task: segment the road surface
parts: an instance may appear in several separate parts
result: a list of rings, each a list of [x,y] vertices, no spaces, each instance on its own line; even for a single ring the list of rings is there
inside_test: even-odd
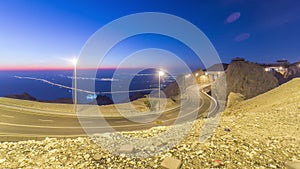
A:
[[[155,121],[160,121],[164,125],[172,125],[175,121],[180,123],[193,120],[198,117],[204,116],[205,112],[207,112],[211,105],[211,98],[200,90],[200,92],[198,87],[194,86],[187,89],[186,93],[188,97],[185,103],[179,107],[163,112],[160,115],[157,119],[153,121],[157,114],[149,115],[144,115],[139,117],[135,117],[134,121],[132,121],[124,117],[112,117],[108,118],[92,117],[87,116],[85,117],[78,117],[75,115],[66,115],[60,114],[60,115],[42,110],[31,110],[27,108],[17,107],[12,107],[5,105],[0,106],[0,141],[13,141],[30,139],[35,138],[33,139],[48,137],[70,137],[87,136],[82,126],[83,126],[91,133],[102,133],[111,131],[111,128],[118,131],[128,131],[148,129],[159,125]],[[140,119],[150,121],[146,123],[133,122],[139,120]],[[200,102],[200,106],[195,106],[197,102]],[[195,112],[199,113],[195,118]],[[200,98],[200,100],[196,100],[195,98]]]

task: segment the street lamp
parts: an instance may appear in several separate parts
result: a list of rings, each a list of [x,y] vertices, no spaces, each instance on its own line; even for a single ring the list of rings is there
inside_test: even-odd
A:
[[[161,108],[160,100],[161,98],[161,91],[160,93],[161,87],[161,83],[160,85],[161,81],[160,83],[161,79],[160,80],[161,76],[163,76],[165,73],[163,71],[159,71],[158,74],[159,77],[158,82],[158,88],[159,102],[158,101],[159,105],[159,111]]]
[[[73,58],[71,61],[74,67],[74,75],[73,73],[74,79],[73,77],[74,81],[74,111],[76,114],[77,109],[76,111],[77,101],[77,64],[78,60],[77,58]]]

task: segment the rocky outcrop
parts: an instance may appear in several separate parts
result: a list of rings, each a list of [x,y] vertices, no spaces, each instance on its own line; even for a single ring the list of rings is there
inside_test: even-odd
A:
[[[16,94],[4,96],[4,97],[18,99],[26,100],[37,101],[37,99],[29,94],[25,92],[25,93],[20,94]]]
[[[288,70],[288,78],[293,79],[291,78],[300,77],[300,62],[296,62],[294,63],[289,65]]]
[[[225,72],[225,76],[221,77],[215,81],[212,87],[213,91],[216,95],[220,95],[225,92],[226,89],[227,97],[230,92],[239,93],[245,96],[245,100],[251,98],[268,91],[278,86],[278,80],[270,72],[266,72],[263,67],[257,64],[249,62],[241,61],[235,61],[230,64]],[[224,86],[226,83],[226,87]]]
[[[167,98],[171,98],[177,96],[180,92],[179,86],[176,81],[170,84],[165,88],[163,90],[164,93]]]

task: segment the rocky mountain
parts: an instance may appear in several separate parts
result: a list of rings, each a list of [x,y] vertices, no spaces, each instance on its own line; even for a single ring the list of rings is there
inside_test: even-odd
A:
[[[230,64],[225,72],[225,76],[219,78],[213,83],[212,88],[216,95],[220,95],[220,94],[225,88],[223,87],[226,81],[226,89],[227,96],[231,92],[235,93],[239,93],[245,96],[245,100],[251,98],[268,91],[278,86],[278,81],[272,73],[264,71],[264,68],[257,64],[249,62],[241,61],[235,61]]]

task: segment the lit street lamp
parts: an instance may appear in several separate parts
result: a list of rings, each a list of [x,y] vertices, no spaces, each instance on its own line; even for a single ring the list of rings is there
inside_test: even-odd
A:
[[[161,79],[160,79],[162,75],[163,77],[164,73],[163,71],[159,71],[158,74],[159,77],[158,82],[158,88],[159,102],[158,101],[159,107],[159,111],[161,108],[160,100],[161,98],[161,91],[160,93],[161,88],[161,84],[159,83],[161,83]]]
[[[74,79],[73,77],[74,81],[74,110],[75,114],[77,110],[76,111],[77,101],[77,60],[78,62],[77,58],[74,58],[70,61],[73,63],[74,67],[74,75],[73,73]]]

